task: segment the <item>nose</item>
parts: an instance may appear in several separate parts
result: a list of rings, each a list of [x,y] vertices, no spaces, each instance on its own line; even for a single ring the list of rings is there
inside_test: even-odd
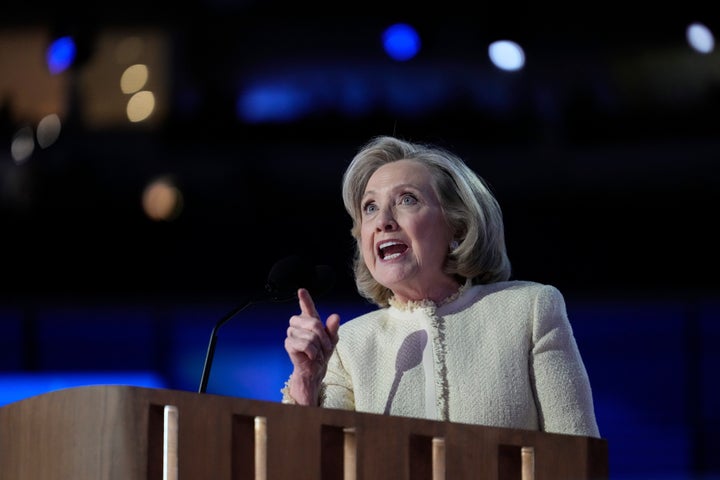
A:
[[[395,230],[398,226],[391,208],[383,208],[378,214],[376,218],[376,229],[379,231],[390,231]]]

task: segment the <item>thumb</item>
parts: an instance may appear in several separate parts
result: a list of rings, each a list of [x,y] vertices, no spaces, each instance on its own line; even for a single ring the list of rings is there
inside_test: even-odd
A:
[[[338,332],[340,324],[340,318],[338,314],[332,314],[327,319],[325,328],[334,346],[338,340]]]

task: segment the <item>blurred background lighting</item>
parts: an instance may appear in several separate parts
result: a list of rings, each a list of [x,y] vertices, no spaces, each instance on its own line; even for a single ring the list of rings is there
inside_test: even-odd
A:
[[[143,64],[136,64],[127,68],[122,74],[120,82],[121,89],[123,93],[130,94],[140,91],[147,83],[149,74],[148,67]]]
[[[411,59],[418,54],[421,46],[420,36],[414,28],[407,24],[399,23],[390,26],[383,32],[382,39],[383,47],[388,55],[395,60],[400,61],[406,61]]]
[[[56,142],[59,137],[61,130],[61,122],[59,116],[56,114],[51,114],[42,118],[39,123],[37,129],[37,133],[36,133],[38,145],[44,149]]]
[[[11,144],[11,155],[16,164],[21,164],[27,161],[31,156],[34,150],[34,143],[33,132],[31,128],[26,126],[27,127],[22,127],[14,134]]]
[[[155,99],[153,93],[149,91],[140,91],[133,95],[128,102],[127,107],[127,113],[128,119],[132,122],[140,122],[148,118],[152,113],[155,107]]]
[[[130,120],[145,131],[159,128],[170,108],[169,47],[165,32],[154,28],[128,30],[132,35],[122,30],[110,29],[99,31],[92,47],[93,56],[89,57],[76,77],[78,87],[76,108],[79,118],[90,130],[99,131],[114,127],[124,128]]]
[[[121,65],[130,64],[137,62],[137,59],[140,58],[145,43],[141,37],[136,35],[129,35],[119,40],[115,50],[115,55],[117,63]]]
[[[74,62],[76,55],[76,47],[73,39],[69,36],[64,36],[53,41],[48,48],[47,53],[47,63],[49,71],[53,74],[58,74],[69,68]]]
[[[714,37],[711,31],[703,23],[695,22],[688,26],[686,33],[686,37],[689,45],[697,51],[704,54],[711,53],[714,49]]]
[[[515,71],[523,68],[525,61],[525,55],[521,46],[515,42],[507,40],[500,40],[491,43],[488,48],[489,58],[495,66],[503,70],[510,71]]]
[[[153,220],[160,221],[171,221],[178,217],[182,210],[183,204],[183,198],[182,194],[172,181],[166,178],[162,178],[154,181],[147,185],[143,193],[142,200],[143,209],[148,217]]]
[[[275,122],[288,122],[300,118],[311,106],[311,100],[308,93],[296,86],[288,84],[276,84],[270,85],[266,84],[255,87],[241,93],[237,103],[237,116],[243,120],[250,123]]]

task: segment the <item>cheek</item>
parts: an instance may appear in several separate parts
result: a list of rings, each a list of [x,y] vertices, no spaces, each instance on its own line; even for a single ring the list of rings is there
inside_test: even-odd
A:
[[[440,222],[434,221],[421,226],[418,230],[420,232],[431,232],[431,235],[421,235],[420,238],[422,238],[425,246],[436,255],[443,258],[446,256],[452,237],[451,233],[439,226]]]
[[[371,255],[374,249],[373,244],[373,237],[371,233],[368,229],[363,228],[360,232],[360,244],[363,255],[367,258],[368,255]]]

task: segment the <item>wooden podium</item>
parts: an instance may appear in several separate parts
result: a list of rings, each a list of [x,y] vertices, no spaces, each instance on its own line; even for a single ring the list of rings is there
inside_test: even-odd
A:
[[[606,480],[608,476],[608,453],[605,439],[417,419],[295,405],[173,390],[125,386],[99,385],[58,390],[0,407],[0,480],[237,480],[241,479],[376,480],[467,479]]]

